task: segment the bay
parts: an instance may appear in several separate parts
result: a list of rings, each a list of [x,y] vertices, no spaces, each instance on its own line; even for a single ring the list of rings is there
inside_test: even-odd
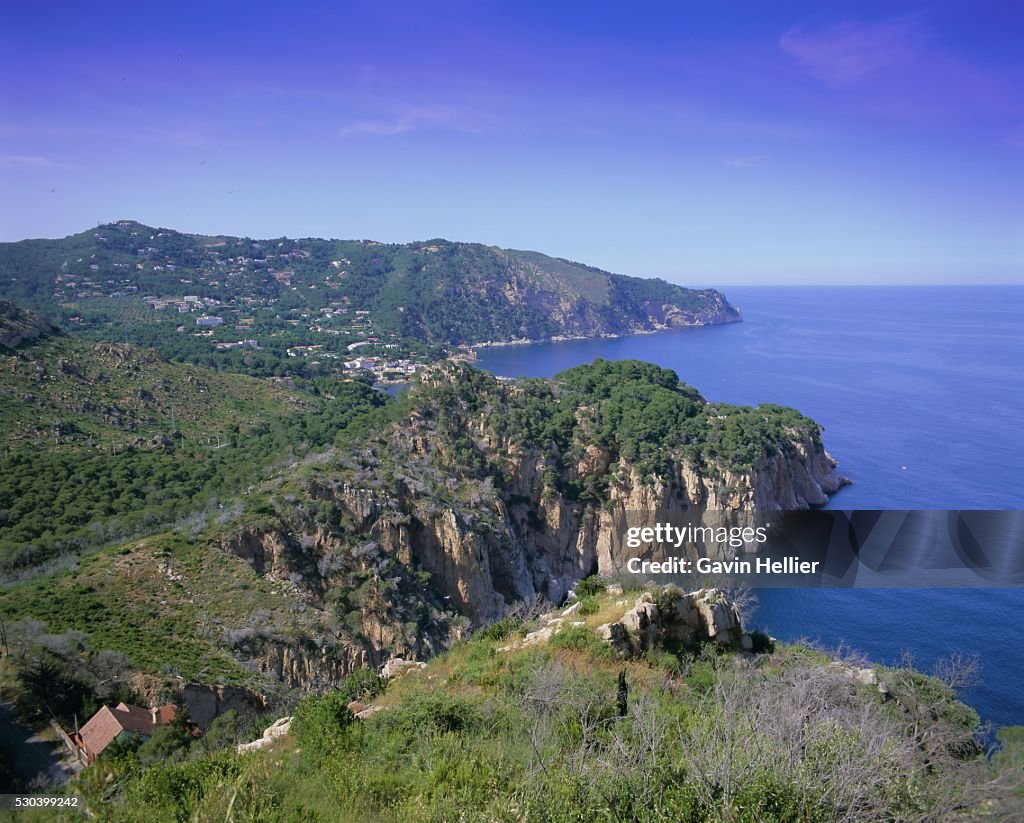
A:
[[[479,366],[502,376],[547,376],[596,358],[647,360],[672,369],[710,400],[741,404],[776,403],[795,407],[824,425],[826,446],[852,484],[835,495],[828,506],[846,509],[1020,509],[1024,503],[1024,368],[1024,287],[732,287],[723,291],[745,314],[741,324],[683,329],[648,335],[479,349]],[[924,671],[941,657],[957,650],[980,656],[980,683],[962,695],[986,720],[998,725],[1024,723],[1024,694],[1017,687],[1024,677],[1023,640],[1024,590],[990,589],[763,589],[754,623],[782,640],[810,639],[829,648],[847,646],[881,663],[896,664],[907,651]]]

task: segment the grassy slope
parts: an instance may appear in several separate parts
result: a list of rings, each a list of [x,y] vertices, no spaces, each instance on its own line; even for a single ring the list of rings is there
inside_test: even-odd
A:
[[[510,640],[479,636],[434,659],[425,669],[395,680],[377,703],[385,708],[365,721],[350,721],[333,711],[318,711],[269,749],[240,757],[231,751],[141,772],[127,761],[102,762],[79,781],[94,809],[110,820],[409,821],[786,820],[873,819],[895,815],[951,817],[952,805],[967,813],[1013,814],[1012,774],[1008,793],[987,785],[995,773],[984,759],[915,748],[913,719],[902,713],[903,687],[919,688],[941,707],[939,720],[924,712],[929,734],[946,729],[969,738],[972,713],[951,711],[953,693],[933,680],[907,678],[905,672],[875,669],[893,687],[897,700],[884,701],[876,689],[857,683],[829,666],[829,658],[799,646],[780,647],[755,666],[747,659],[706,649],[692,656],[667,653],[634,661],[617,660],[589,628],[626,608],[608,596],[596,600],[586,628],[568,629],[547,645],[503,651]],[[618,719],[615,705],[618,673],[624,671],[629,688],[629,716]],[[119,778],[128,778],[118,799],[98,801],[101,791]],[[978,787],[994,790],[988,806],[970,793]]]
[[[258,609],[271,621],[286,625],[297,621],[289,609],[289,598],[280,582],[256,574],[244,561],[178,535],[163,534],[122,547],[101,551],[82,559],[77,571],[30,581],[12,589],[0,590],[0,609],[9,627],[21,620],[40,620],[55,635],[73,629],[87,633],[92,649],[125,652],[138,668],[148,671],[168,671],[198,682],[265,685],[235,659],[223,642],[224,630],[239,629]]]

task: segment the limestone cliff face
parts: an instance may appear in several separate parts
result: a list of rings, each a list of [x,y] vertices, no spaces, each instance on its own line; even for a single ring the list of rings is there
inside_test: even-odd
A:
[[[626,530],[633,525],[663,521],[723,525],[748,524],[750,513],[805,508],[825,503],[845,482],[824,450],[816,427],[794,426],[763,445],[754,461],[743,467],[681,447],[671,454],[665,471],[654,474],[605,445],[580,440],[580,428],[568,453],[514,436],[494,424],[493,413],[480,408],[456,415],[448,404],[442,409],[417,406],[368,448],[354,455],[340,455],[307,484],[304,499],[279,506],[279,520],[259,526],[243,525],[222,540],[220,548],[247,560],[256,572],[283,580],[318,619],[316,637],[273,636],[247,637],[236,645],[236,653],[259,671],[288,687],[313,688],[335,684],[355,667],[380,667],[391,655],[420,660],[444,648],[473,627],[497,620],[518,604],[538,598],[560,604],[577,581],[591,574],[618,574],[635,551],[625,545]],[[589,484],[603,490],[598,494],[579,494]],[[477,465],[471,471],[461,467],[467,459]],[[446,389],[442,375],[432,388]]]
[[[498,306],[504,302],[509,308],[526,310],[544,318],[544,323],[537,326],[548,331],[540,337],[560,336],[587,337],[641,333],[680,327],[740,322],[743,315],[719,292],[712,289],[692,290],[657,280],[640,280],[537,254],[502,250],[490,250],[497,258],[501,274],[480,278],[475,289]],[[509,339],[499,335],[493,339]]]

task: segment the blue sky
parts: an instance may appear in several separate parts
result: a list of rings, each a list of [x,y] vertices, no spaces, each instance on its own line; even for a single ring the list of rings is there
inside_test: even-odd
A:
[[[6,4],[0,14],[0,239],[58,237],[120,217],[187,231],[255,236],[327,236],[401,242],[437,237],[535,249],[618,271],[693,284],[777,283],[1024,282],[1024,4],[1017,2],[851,2],[501,3],[477,1],[433,3],[40,3]]]

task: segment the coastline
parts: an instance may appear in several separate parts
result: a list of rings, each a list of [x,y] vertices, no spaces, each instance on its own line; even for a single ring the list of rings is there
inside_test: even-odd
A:
[[[525,346],[545,343],[568,342],[594,340],[609,340],[652,335],[688,328],[703,328],[717,326],[733,325],[744,321],[740,319],[723,322],[708,323],[701,321],[690,323],[683,323],[670,326],[662,326],[651,329],[642,329],[625,333],[614,333],[608,332],[590,335],[554,335],[549,337],[536,339],[520,338],[507,341],[489,341],[467,344],[471,349],[486,348],[500,348],[516,346]]]

